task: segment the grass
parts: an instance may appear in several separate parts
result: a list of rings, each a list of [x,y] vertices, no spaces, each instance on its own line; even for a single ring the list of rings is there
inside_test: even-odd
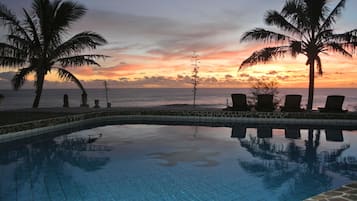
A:
[[[68,114],[69,113],[53,112],[42,112],[22,111],[0,111],[0,126],[18,123],[26,122],[30,121],[37,120],[52,118],[56,117],[67,116]]]

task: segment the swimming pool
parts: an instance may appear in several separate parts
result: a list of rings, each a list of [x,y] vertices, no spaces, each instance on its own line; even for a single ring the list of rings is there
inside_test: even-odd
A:
[[[4,146],[0,145],[0,200],[8,201],[19,200],[50,201],[65,200],[101,201],[110,200],[183,200],[246,200],[250,201],[263,200],[300,200],[345,184],[357,179],[357,131],[332,128],[307,128],[285,127],[273,128],[266,126],[259,126],[255,128],[238,125],[227,127],[152,125],[134,124],[136,125],[109,125],[73,132],[69,134],[55,137],[37,138],[30,143],[15,144]]]

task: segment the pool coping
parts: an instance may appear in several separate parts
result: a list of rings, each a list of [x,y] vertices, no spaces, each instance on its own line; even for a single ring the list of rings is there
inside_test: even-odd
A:
[[[293,113],[271,112],[247,112],[207,110],[198,110],[200,111],[186,110],[180,111],[176,110],[164,111],[154,110],[144,111],[146,110],[128,111],[108,111],[104,110],[100,111],[76,114],[71,114],[64,116],[14,124],[0,126],[0,143],[8,142],[40,135],[50,132],[56,132],[74,127],[83,127],[90,124],[95,124],[99,122],[103,125],[114,124],[131,124],[135,123],[138,124],[142,123],[161,124],[169,123],[170,124],[212,124],[218,126],[228,126],[236,124],[282,125],[289,126],[299,125],[299,127],[308,126],[317,126],[324,127],[342,126],[349,128],[357,129],[357,115],[351,116],[345,116],[340,114],[318,113]]]
[[[357,182],[353,182],[355,183],[348,184],[334,190],[328,191],[304,200],[305,201],[356,201],[357,199]]]

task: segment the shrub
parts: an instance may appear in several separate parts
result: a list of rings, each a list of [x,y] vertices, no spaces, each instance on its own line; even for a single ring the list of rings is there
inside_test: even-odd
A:
[[[260,80],[258,81],[257,81],[252,85],[252,89],[250,91],[251,95],[249,96],[248,97],[248,101],[250,105],[255,105],[257,101],[257,96],[261,94],[269,94],[273,95],[274,98],[273,101],[275,108],[279,105],[280,101],[281,101],[279,97],[278,98],[279,93],[278,86],[278,82],[273,80],[272,81]]]

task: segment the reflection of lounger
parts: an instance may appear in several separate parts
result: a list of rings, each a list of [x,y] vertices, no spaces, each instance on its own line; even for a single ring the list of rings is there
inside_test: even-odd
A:
[[[246,136],[246,127],[240,126],[234,126],[232,127],[231,138],[245,138]]]
[[[294,139],[299,139],[301,137],[300,128],[285,128],[285,138]]]
[[[258,138],[272,138],[272,128],[266,127],[258,127],[257,130],[257,134]]]
[[[325,130],[326,136],[326,140],[328,141],[343,142],[344,139],[343,138],[342,130],[340,129],[327,129]]]

